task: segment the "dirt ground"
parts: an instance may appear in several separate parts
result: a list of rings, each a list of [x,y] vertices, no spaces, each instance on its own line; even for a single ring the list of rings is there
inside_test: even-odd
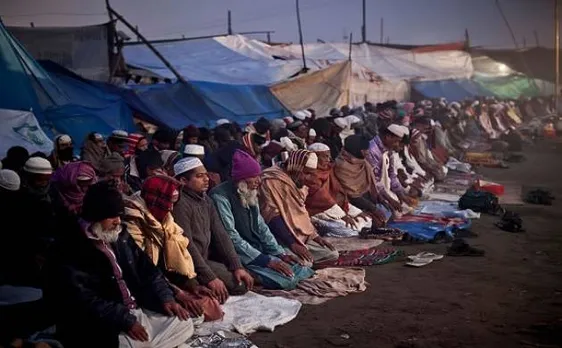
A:
[[[479,171],[491,179],[516,180],[523,184],[536,184],[550,188],[559,199],[550,207],[528,205],[508,208],[521,214],[527,233],[511,234],[495,228],[496,217],[486,216],[474,222],[473,231],[479,233],[479,237],[466,240],[471,244],[486,251],[486,256],[479,258],[457,258],[449,257],[423,268],[409,268],[400,263],[368,267],[366,279],[370,285],[364,293],[339,298],[317,306],[304,306],[296,319],[272,333],[256,333],[249,338],[260,348],[337,347],[415,348],[496,347],[562,347],[562,225],[560,208],[562,203],[562,144],[542,143],[526,151],[527,161],[513,165],[510,169],[487,169]],[[412,254],[422,251],[445,252],[446,245],[428,245],[403,248],[406,252]]]

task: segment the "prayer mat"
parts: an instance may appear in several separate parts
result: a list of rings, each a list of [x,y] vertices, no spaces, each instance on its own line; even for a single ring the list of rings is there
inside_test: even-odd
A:
[[[334,246],[340,253],[343,251],[361,250],[373,248],[378,246],[385,241],[380,240],[372,239],[367,240],[356,237],[337,238],[329,237],[325,237],[324,239]]]
[[[338,260],[319,263],[314,265],[315,268],[338,267],[368,266],[386,264],[394,261],[398,258],[404,255],[403,251],[391,248],[372,248],[363,250],[341,251]]]

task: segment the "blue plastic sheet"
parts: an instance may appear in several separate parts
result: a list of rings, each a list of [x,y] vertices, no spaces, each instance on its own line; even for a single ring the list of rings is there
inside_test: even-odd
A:
[[[471,98],[479,96],[493,96],[493,93],[481,87],[481,85],[474,81],[469,79],[456,79],[452,80],[430,81],[424,81],[412,82],[412,89],[419,93],[425,98],[439,98],[444,97],[450,101],[459,101],[467,98]]]

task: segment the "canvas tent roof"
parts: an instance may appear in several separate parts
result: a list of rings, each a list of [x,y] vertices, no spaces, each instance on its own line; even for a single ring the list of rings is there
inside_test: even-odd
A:
[[[412,89],[424,98],[437,98],[444,97],[450,101],[459,101],[468,98],[483,96],[494,96],[491,92],[481,87],[479,84],[472,80],[468,79],[459,79],[455,80],[425,81],[413,82]]]

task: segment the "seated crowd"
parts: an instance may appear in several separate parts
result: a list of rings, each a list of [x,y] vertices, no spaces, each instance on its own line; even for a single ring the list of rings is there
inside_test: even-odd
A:
[[[254,288],[294,290],[300,281],[314,276],[314,266],[338,259],[339,254],[324,236],[353,236],[363,229],[383,228],[389,220],[410,213],[419,199],[447,174],[449,159],[464,161],[502,160],[496,154],[519,149],[522,138],[516,127],[526,120],[549,112],[550,104],[539,99],[501,102],[491,98],[447,103],[444,99],[414,103],[387,102],[356,108],[332,109],[328,117],[316,117],[313,110],[298,111],[293,117],[273,120],[260,119],[244,128],[227,120],[219,120],[214,130],[189,126],[178,134],[162,128],[152,135],[115,131],[106,139],[99,133],[88,134],[78,158],[70,135],[56,136],[52,154],[33,153],[17,146],[9,150],[0,170],[0,212],[8,222],[20,217],[1,245],[0,287],[4,298],[0,307],[0,346],[56,325],[55,337],[66,347],[176,347],[190,339],[198,322],[221,319],[221,305],[232,295],[241,295]],[[495,157],[482,159],[481,153],[492,149]]]

